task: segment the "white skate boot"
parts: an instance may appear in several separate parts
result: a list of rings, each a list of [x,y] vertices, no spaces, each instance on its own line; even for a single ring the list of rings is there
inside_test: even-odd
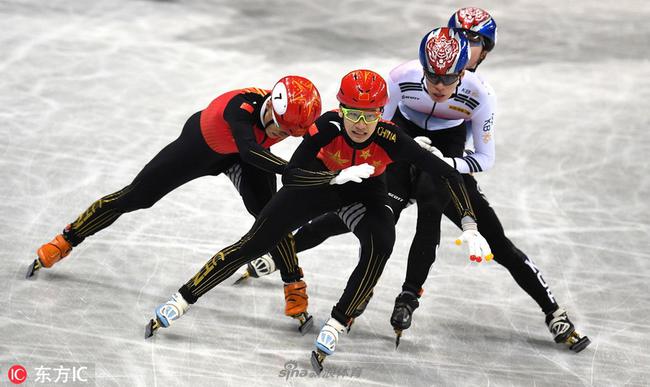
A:
[[[342,324],[337,320],[333,318],[330,318],[321,330],[315,343],[316,351],[312,351],[311,361],[315,372],[319,375],[323,368],[322,364],[326,356],[334,354],[339,337],[339,334],[344,332],[346,330],[346,326]]]
[[[189,305],[179,292],[177,292],[165,303],[158,306],[155,311],[156,316],[147,324],[145,331],[145,339],[151,337],[159,327],[168,328],[172,322],[176,320],[181,316],[189,309]]]
[[[267,253],[252,261],[247,264],[247,268],[245,272],[234,283],[235,286],[248,278],[257,278],[268,275],[276,271],[276,267],[271,255]]]

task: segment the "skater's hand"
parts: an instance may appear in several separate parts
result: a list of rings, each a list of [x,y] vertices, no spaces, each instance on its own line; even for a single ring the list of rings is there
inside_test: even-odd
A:
[[[374,172],[375,168],[367,163],[362,163],[364,164],[351,166],[340,171],[338,175],[333,178],[330,182],[330,184],[344,184],[351,181],[359,183],[364,179],[370,177]]]
[[[453,162],[451,158],[445,157],[439,149],[431,145],[431,141],[428,137],[424,136],[418,136],[414,138],[414,141],[424,149],[428,151],[437,157],[444,161],[449,165],[453,167]]]
[[[483,236],[478,232],[475,220],[470,217],[464,217],[461,221],[463,232],[460,237],[456,240],[456,244],[460,245],[464,242],[468,244],[471,261],[481,262],[483,256],[487,262],[494,258],[489,245]]]

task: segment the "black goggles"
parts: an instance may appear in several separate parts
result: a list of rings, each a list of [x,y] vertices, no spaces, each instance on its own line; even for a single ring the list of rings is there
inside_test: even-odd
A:
[[[482,44],[483,42],[483,36],[474,31],[465,29],[462,31],[465,37],[469,40],[470,44],[474,45],[475,44]]]
[[[488,52],[492,50],[495,44],[489,39],[485,37],[474,31],[466,29],[463,29],[462,32],[469,42],[471,46],[475,46],[480,45]]]
[[[452,85],[452,84],[456,83],[459,79],[460,74],[441,74],[443,75],[428,72],[425,68],[424,74],[426,78],[430,83],[434,85],[440,83],[446,86]]]

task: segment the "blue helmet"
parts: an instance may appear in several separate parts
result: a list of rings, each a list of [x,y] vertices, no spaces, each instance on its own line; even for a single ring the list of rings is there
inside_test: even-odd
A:
[[[482,37],[484,42],[484,47],[487,51],[491,51],[497,43],[497,27],[496,23],[489,13],[482,9],[474,7],[466,7],[458,10],[452,15],[448,23],[448,27],[462,29],[474,32]]]
[[[458,30],[453,28],[441,27],[428,32],[422,39],[419,50],[419,59],[425,71],[430,74],[442,75],[449,74],[458,74],[463,70],[469,61],[471,52],[468,39]]]

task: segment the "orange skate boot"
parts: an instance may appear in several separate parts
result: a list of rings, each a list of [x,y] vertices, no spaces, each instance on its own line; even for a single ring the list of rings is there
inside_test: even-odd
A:
[[[71,244],[66,240],[62,234],[58,234],[52,241],[41,246],[37,251],[38,258],[29,266],[26,278],[32,278],[41,267],[50,268],[57,262],[71,253],[72,248]]]
[[[286,315],[299,320],[300,324],[299,329],[300,333],[304,335],[313,325],[313,317],[307,312],[308,300],[308,296],[306,292],[307,287],[304,281],[300,280],[300,281],[288,283],[284,284],[285,304],[285,315]]]

